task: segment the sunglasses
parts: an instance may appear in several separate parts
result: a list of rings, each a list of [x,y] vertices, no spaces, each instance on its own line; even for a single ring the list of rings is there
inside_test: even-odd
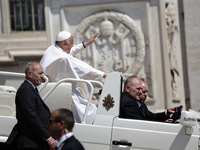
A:
[[[49,120],[49,124],[53,123],[51,122],[56,122],[57,123],[61,121],[59,120]]]

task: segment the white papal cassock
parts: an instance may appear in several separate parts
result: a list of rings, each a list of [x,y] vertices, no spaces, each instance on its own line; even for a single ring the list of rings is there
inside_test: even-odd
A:
[[[62,49],[56,45],[51,45],[45,52],[40,62],[40,63],[44,70],[44,74],[48,76],[50,81],[57,81],[64,78],[88,79],[91,80],[100,80],[103,76],[104,72],[101,71],[94,68],[82,61],[72,56],[79,52],[83,47],[82,44],[80,44],[75,46],[71,48],[70,54],[68,54]],[[72,92],[73,104],[72,109],[74,116],[76,122],[80,122],[82,121],[86,106],[88,101],[81,95],[77,88],[73,88]],[[97,108],[96,109],[96,105],[91,103],[89,109],[87,117],[86,122],[90,124],[93,123]]]

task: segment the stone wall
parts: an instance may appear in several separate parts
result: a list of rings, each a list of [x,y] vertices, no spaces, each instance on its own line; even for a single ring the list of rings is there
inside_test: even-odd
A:
[[[47,19],[47,30],[49,37],[49,44],[54,43],[55,35],[61,30],[67,30],[71,32],[75,39],[75,43],[79,43],[88,40],[95,32],[101,32],[101,34],[98,38],[95,43],[88,47],[86,51],[76,56],[96,68],[108,72],[118,71],[124,73],[125,78],[129,75],[136,75],[143,79],[148,83],[150,88],[149,95],[147,102],[150,108],[155,111],[167,108],[181,104],[185,106],[185,99],[183,83],[182,58],[180,40],[180,33],[178,4],[176,0],[158,1],[160,0],[124,1],[115,0],[109,1],[99,1],[101,0],[92,1],[88,0],[84,2],[80,0],[75,1],[54,0],[50,1],[47,1],[46,13]]]
[[[185,36],[186,54],[188,70],[187,69],[188,77],[188,83],[189,83],[187,88],[188,88],[190,96],[191,108],[198,111],[200,110],[200,96],[199,92],[200,78],[199,79],[200,71],[200,41],[200,1],[194,0],[189,0],[191,1],[185,0],[183,0],[183,4],[184,16]]]

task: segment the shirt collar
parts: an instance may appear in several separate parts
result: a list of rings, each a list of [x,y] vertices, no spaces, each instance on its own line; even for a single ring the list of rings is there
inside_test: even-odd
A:
[[[138,101],[137,102],[139,108],[142,104]]]
[[[61,148],[62,144],[65,144],[63,142],[67,139],[71,137],[72,135],[73,137],[73,133],[71,132],[69,132],[65,134],[59,139],[57,146],[59,148]]]
[[[27,79],[25,79],[26,81],[30,83],[33,87],[35,89],[36,88],[33,84],[32,82]]]
[[[66,53],[67,54],[62,48],[55,44],[54,46],[58,49]]]

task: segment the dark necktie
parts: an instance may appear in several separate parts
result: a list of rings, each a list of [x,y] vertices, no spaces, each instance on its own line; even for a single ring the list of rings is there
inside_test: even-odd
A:
[[[144,106],[141,104],[140,108],[144,117],[146,118],[146,116],[144,110]]]
[[[41,98],[41,97],[37,88],[35,88],[36,91],[40,98]]]
[[[37,88],[36,87],[35,89],[38,94],[39,92]]]

